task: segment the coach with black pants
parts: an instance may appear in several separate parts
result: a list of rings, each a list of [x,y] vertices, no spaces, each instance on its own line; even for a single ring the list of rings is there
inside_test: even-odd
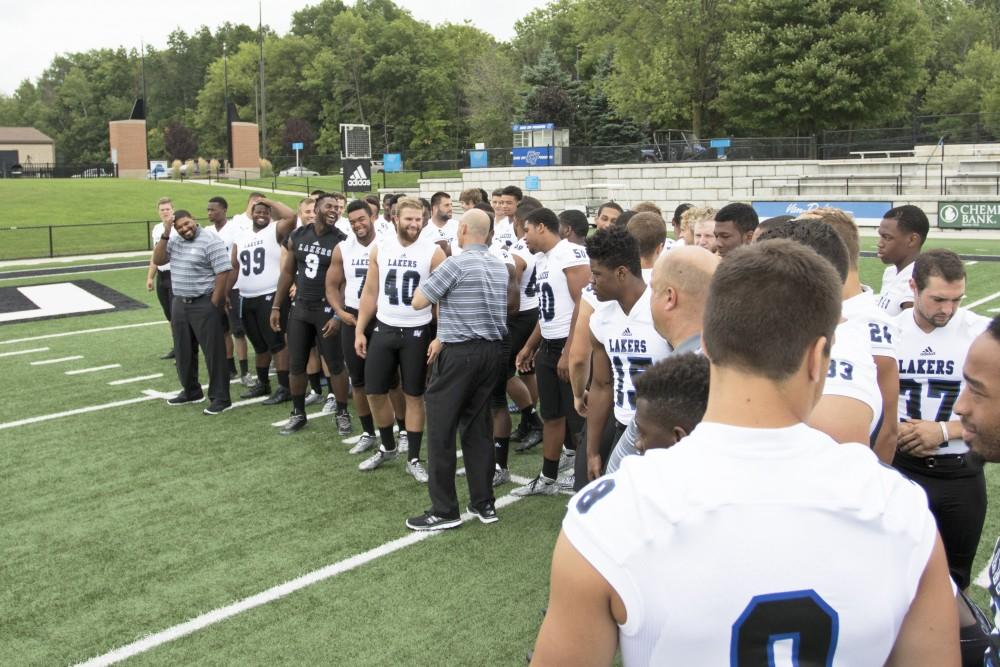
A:
[[[474,208],[463,215],[459,222],[458,241],[464,252],[444,261],[415,292],[412,305],[416,309],[438,304],[437,340],[432,341],[428,356],[434,364],[425,396],[429,478],[429,491],[432,507],[422,515],[408,519],[405,524],[412,530],[437,530],[462,525],[455,485],[456,466],[455,437],[460,434],[470,498],[469,510],[485,524],[497,521],[493,495],[494,453],[490,407],[491,392],[503,368],[502,340],[506,335],[508,272],[503,262],[488,252],[486,241],[491,231],[491,221],[483,211]]]
[[[231,407],[228,372],[223,334],[222,309],[226,299],[227,273],[231,268],[231,259],[223,241],[215,234],[208,233],[199,226],[188,211],[180,210],[174,214],[174,234],[162,235],[154,248],[153,262],[158,266],[171,262],[173,300],[171,318],[177,372],[182,388],[180,393],[168,401],[172,406],[201,401],[205,398],[198,379],[197,344],[204,353],[210,377],[209,392],[210,405],[203,412],[209,415],[218,414]]]

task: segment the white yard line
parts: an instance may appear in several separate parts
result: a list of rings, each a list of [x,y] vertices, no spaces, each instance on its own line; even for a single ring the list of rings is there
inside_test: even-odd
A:
[[[364,552],[316,570],[226,606],[218,608],[185,622],[166,629],[81,663],[77,667],[95,667],[111,665],[198,631],[244,612],[285,597],[292,593],[354,569],[429,538],[439,535],[444,531],[413,532]],[[495,504],[498,510],[522,499],[508,494],[498,499]],[[474,519],[469,512],[462,515],[463,522]]]
[[[30,362],[30,365],[34,366],[51,364],[82,359],[85,358],[81,355],[74,355],[65,357],[34,361]]]
[[[127,384],[146,380],[155,379],[163,376],[163,372],[154,374],[140,376],[110,381],[106,384],[114,386]]]
[[[970,260],[964,262],[966,266],[972,266],[978,264],[978,261],[974,260]]]
[[[971,309],[982,304],[989,302],[999,297],[1000,297],[1000,290],[998,292],[968,304],[964,304],[964,308]]]
[[[15,351],[10,352],[0,353],[0,357],[8,357],[28,354],[49,351],[50,348],[46,347],[38,348]]]
[[[10,344],[71,336],[120,330],[148,326],[169,324],[165,319],[156,321],[114,326],[104,327],[82,330],[78,330],[23,338],[4,340],[0,340],[0,345],[5,345]]]
[[[0,430],[18,427],[65,417],[89,413],[122,406],[156,399],[159,396],[152,396],[146,395],[141,397],[92,406],[84,407],[52,414],[33,417],[10,422],[0,423]]]
[[[95,367],[71,370],[64,373],[67,375],[76,375],[117,368],[121,368],[121,364],[115,363],[117,364],[111,364]]]

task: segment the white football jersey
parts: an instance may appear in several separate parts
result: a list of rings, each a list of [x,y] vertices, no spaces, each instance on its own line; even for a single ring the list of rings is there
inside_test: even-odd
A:
[[[510,252],[524,260],[526,266],[521,276],[520,285],[520,299],[519,312],[538,308],[539,304],[536,270],[536,255],[530,251],[522,238],[511,246]]]
[[[244,297],[255,297],[276,292],[280,272],[281,248],[277,240],[277,223],[271,222],[268,226],[258,232],[248,231],[237,237],[234,243],[238,263],[240,268],[235,286]]]
[[[648,286],[627,315],[617,301],[604,302],[592,315],[590,321],[591,332],[604,348],[611,362],[612,378],[612,400],[615,419],[621,424],[628,425],[635,413],[635,379],[650,366],[670,355],[670,345],[655,331],[650,308],[651,290]]]
[[[246,232],[253,233],[253,229],[252,222],[249,227],[242,223],[242,219],[238,220],[235,218],[228,221],[221,229],[217,229],[214,224],[208,224],[204,229],[217,235],[225,244],[227,254],[231,251],[233,243]]]
[[[419,239],[435,242],[443,241],[450,247],[457,246],[458,221],[452,218],[447,221],[444,226],[440,227],[432,220],[421,230]]]
[[[641,271],[642,278],[644,282],[650,286],[653,272],[653,268],[642,268]]]
[[[803,424],[783,429],[750,429],[703,421],[691,434],[669,449],[653,449],[641,457],[625,457],[619,470],[591,483],[572,498],[562,526],[566,537],[622,598],[628,619],[618,629],[624,665],[810,664],[839,666],[883,664],[891,650],[931,553],[938,532],[923,490],[890,468],[880,465],[868,446],[840,443]]]
[[[953,407],[962,387],[963,369],[968,350],[973,340],[986,329],[991,320],[960,307],[946,327],[935,328],[931,333],[926,333],[917,326],[912,309],[903,312],[895,318],[899,329],[896,347],[899,371],[899,391],[898,416],[900,420],[907,418],[941,422],[950,421],[954,418]],[[931,455],[963,454],[970,449],[960,437],[940,445]]]
[[[154,246],[160,239],[164,232],[165,228],[164,223],[161,222],[154,226],[151,233],[152,242]],[[162,272],[171,270],[169,263],[157,266],[157,270]]]
[[[868,327],[864,321],[848,319],[837,326],[833,343],[828,373],[822,394],[848,397],[866,404],[872,409],[872,417],[868,431],[870,435],[876,432],[881,421],[883,412],[883,401],[877,378],[877,368],[873,359]]]
[[[843,317],[850,320],[859,320],[865,323],[868,328],[870,343],[873,355],[896,359],[895,340],[898,330],[895,320],[879,307],[877,298],[869,288],[864,287],[862,293],[843,301],[842,312]]]
[[[354,232],[349,220],[342,217],[336,221],[334,226],[350,239],[354,236]]]
[[[501,260],[506,265],[514,267],[515,263],[512,255],[504,248],[497,246],[492,246],[486,250],[491,255]]]
[[[395,235],[397,230],[393,222],[382,217],[379,217],[375,222],[375,229],[377,233],[383,236]]]
[[[389,326],[402,327],[421,327],[431,322],[433,313],[431,305],[417,311],[411,307],[414,294],[418,286],[429,277],[431,260],[438,246],[431,242],[418,239],[410,245],[403,247],[395,233],[384,239],[378,249],[378,266],[380,283],[377,306],[377,320]]]
[[[361,244],[355,235],[339,244],[342,256],[345,281],[344,292],[344,306],[357,310],[359,308],[360,300],[367,276],[371,250],[376,247],[380,247],[382,238],[376,231],[375,238],[366,246]]]
[[[589,268],[589,260],[585,248],[562,239],[549,252],[536,254],[536,275],[539,291],[539,320],[542,338],[549,340],[566,339],[569,335],[575,303],[569,289],[564,269],[585,265]]]
[[[492,244],[508,249],[518,240],[515,233],[513,224],[507,216],[495,222],[494,233]]]
[[[899,272],[894,265],[890,265],[884,270],[878,304],[889,316],[895,317],[902,312],[902,304],[914,301],[913,289],[908,285],[915,265],[913,261]]]
[[[581,301],[588,304],[591,308],[591,309],[595,311],[601,307],[601,302],[598,300],[591,284],[588,282],[581,292]]]

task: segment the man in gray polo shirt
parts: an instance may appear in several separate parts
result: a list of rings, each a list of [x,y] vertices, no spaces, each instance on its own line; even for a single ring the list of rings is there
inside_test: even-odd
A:
[[[204,231],[187,210],[178,210],[173,217],[176,234],[162,235],[154,248],[153,261],[156,265],[171,264],[173,299],[171,317],[177,372],[183,390],[168,401],[171,406],[203,401],[204,395],[198,379],[198,361],[196,343],[200,345],[205,357],[210,377],[209,392],[210,403],[203,414],[214,415],[227,410],[231,405],[222,318],[226,295],[227,272],[233,267],[224,243],[217,235]]]
[[[439,308],[437,338],[430,345],[428,357],[434,363],[430,381],[425,394],[429,488],[432,507],[422,515],[408,519],[405,525],[412,530],[436,530],[456,527],[462,524],[455,486],[456,462],[455,435],[460,432],[470,498],[468,510],[485,523],[497,522],[493,492],[494,452],[489,398],[505,363],[501,343],[506,334],[508,272],[504,263],[489,252],[486,244],[492,225],[489,215],[478,209],[471,209],[460,218],[457,240],[463,252],[445,260],[415,292],[411,306],[417,310],[436,303]]]

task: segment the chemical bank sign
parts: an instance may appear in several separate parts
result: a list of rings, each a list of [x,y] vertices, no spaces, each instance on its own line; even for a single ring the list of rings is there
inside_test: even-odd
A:
[[[938,211],[938,226],[942,228],[969,229],[983,229],[1000,230],[1000,202],[969,202],[954,201],[950,202],[939,202]]]

